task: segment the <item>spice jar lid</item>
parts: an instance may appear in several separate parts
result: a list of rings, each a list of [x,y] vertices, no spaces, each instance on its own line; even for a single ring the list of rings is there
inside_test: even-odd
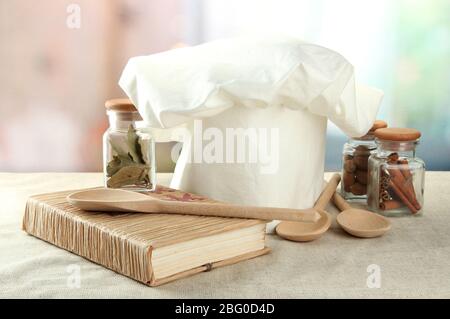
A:
[[[375,121],[372,126],[370,130],[369,131],[369,132],[373,132],[378,129],[385,128],[388,126],[386,122],[382,120],[375,120]]]
[[[374,133],[375,137],[382,140],[395,141],[414,141],[420,138],[421,136],[421,132],[415,129],[409,128],[379,128],[381,129],[377,129]]]
[[[126,98],[116,98],[114,99],[110,99],[105,102],[105,106],[107,110],[125,112],[137,112],[137,110],[135,106],[130,99]]]

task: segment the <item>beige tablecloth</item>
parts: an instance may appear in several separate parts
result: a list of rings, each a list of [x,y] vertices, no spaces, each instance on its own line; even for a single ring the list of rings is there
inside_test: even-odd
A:
[[[27,197],[32,194],[102,185],[99,173],[40,173],[26,174],[0,173],[0,297],[30,297],[137,298],[290,298],[313,297],[337,298],[428,297],[450,297],[450,172],[428,172],[426,180],[425,212],[423,217],[406,217],[392,219],[393,225],[391,232],[381,238],[361,240],[348,236],[334,222],[330,230],[319,240],[308,243],[295,243],[282,240],[275,235],[268,235],[268,244],[273,251],[268,255],[234,265],[217,269],[155,288],[148,287],[26,234],[20,228],[22,215]],[[162,175],[159,180],[167,184],[170,175]],[[337,211],[330,207],[329,212],[335,217]]]

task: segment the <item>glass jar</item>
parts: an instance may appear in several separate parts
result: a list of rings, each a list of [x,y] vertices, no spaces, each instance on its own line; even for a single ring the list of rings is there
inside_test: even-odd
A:
[[[418,144],[421,133],[414,129],[386,128],[375,131],[377,147],[377,152],[371,155],[369,159],[368,205],[371,210],[387,216],[411,215],[420,215],[422,212],[424,197],[424,187],[425,165],[423,161],[416,156],[416,147]]]
[[[367,134],[358,138],[350,138],[349,140],[344,146],[343,150],[341,192],[342,196],[347,200],[366,200],[367,196],[368,168],[368,158],[377,148],[375,141],[374,132],[376,129],[388,127],[385,121],[377,120]]]
[[[109,127],[103,136],[103,160],[104,186],[110,188],[119,188],[136,191],[149,191],[154,190],[156,186],[155,143],[151,134],[145,130],[143,121],[137,110],[130,100],[126,99],[112,99],[105,102],[109,122]]]

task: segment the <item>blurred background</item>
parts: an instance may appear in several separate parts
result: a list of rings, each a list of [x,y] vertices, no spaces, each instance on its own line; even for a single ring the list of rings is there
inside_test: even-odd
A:
[[[194,45],[219,38],[250,33],[283,32],[330,48],[343,54],[356,68],[357,80],[381,89],[386,93],[379,116],[392,126],[416,127],[424,133],[418,154],[426,161],[428,170],[450,170],[450,0],[382,0],[374,1],[352,0],[335,1],[331,0],[82,0],[75,1],[50,0],[0,0],[0,171],[101,171],[101,137],[108,125],[103,105],[106,99],[124,96],[117,84],[121,71],[130,57],[163,51],[182,45]],[[329,125],[326,170],[339,169],[342,147],[346,138],[334,126]],[[170,168],[160,165],[163,171]]]

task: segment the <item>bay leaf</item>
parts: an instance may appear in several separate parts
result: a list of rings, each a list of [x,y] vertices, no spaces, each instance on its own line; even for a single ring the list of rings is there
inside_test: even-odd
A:
[[[106,170],[107,172],[107,176],[110,177],[113,175],[122,168],[127,166],[134,165],[134,163],[130,158],[128,155],[124,156],[120,155],[114,155],[112,160],[108,163]]]
[[[127,142],[129,153],[134,162],[143,164],[141,149],[139,143],[139,137],[136,132],[136,131],[132,125],[130,124],[127,135]]]
[[[113,188],[117,188],[130,185],[138,185],[145,180],[145,178],[148,174],[149,168],[143,165],[134,165],[132,166],[128,166],[120,168],[120,170],[115,173],[112,177],[107,180],[107,186]]]

